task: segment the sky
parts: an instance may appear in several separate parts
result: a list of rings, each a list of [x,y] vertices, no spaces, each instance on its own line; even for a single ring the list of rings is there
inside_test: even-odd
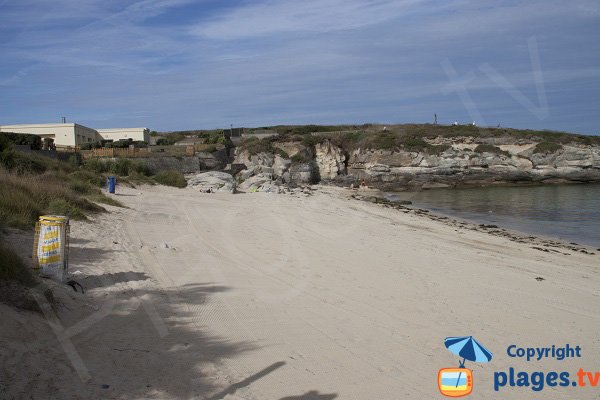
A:
[[[472,123],[476,125],[559,130],[588,134],[600,134],[600,1],[508,0],[242,0],[16,0],[0,0],[0,124],[60,122],[61,117],[93,128],[142,126],[161,131],[222,128],[232,126],[256,127],[280,124],[431,123],[436,113],[439,123]]]

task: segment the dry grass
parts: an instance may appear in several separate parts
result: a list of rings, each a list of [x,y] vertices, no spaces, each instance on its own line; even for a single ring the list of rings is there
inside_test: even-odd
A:
[[[165,170],[167,171],[162,171],[155,175],[153,179],[160,184],[168,186],[179,187],[177,188],[182,188],[187,186],[187,182],[185,178],[181,172],[174,170]]]
[[[27,174],[23,175],[12,173],[0,167],[0,185],[3,189],[0,193],[0,219],[5,225],[23,228],[32,226],[40,215],[47,213],[58,213],[67,215],[75,219],[85,219],[85,213],[103,211],[104,209],[90,201],[81,193],[69,186],[74,185],[80,189],[86,184],[76,181],[67,174],[55,171],[48,171],[38,175]],[[89,187],[86,194],[100,194],[100,188]]]
[[[11,249],[4,244],[0,243],[0,281],[16,281],[27,286],[32,286],[35,282],[34,278],[30,270],[25,265],[23,261],[14,250]]]

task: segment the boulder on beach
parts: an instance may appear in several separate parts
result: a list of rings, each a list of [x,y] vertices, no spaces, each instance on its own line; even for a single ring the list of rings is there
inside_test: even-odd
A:
[[[282,189],[278,183],[272,179],[272,175],[268,175],[260,173],[260,174],[252,176],[246,179],[240,183],[238,187],[241,191],[248,192],[262,192],[277,193],[281,193]]]
[[[188,180],[188,187],[192,188],[201,192],[209,192],[209,188],[211,192],[223,192],[234,193],[235,189],[235,183],[232,175],[224,172],[216,171],[209,171],[194,175],[193,177]]]

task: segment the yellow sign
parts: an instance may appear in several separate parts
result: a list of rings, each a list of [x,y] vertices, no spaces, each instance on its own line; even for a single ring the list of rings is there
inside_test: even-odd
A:
[[[38,264],[41,269],[42,274],[55,277],[62,280],[66,272],[66,249],[68,218],[60,216],[41,216],[39,219],[39,231],[37,253]]]

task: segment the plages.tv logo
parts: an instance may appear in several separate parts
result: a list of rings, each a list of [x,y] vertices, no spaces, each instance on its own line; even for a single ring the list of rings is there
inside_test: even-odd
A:
[[[460,397],[468,395],[473,391],[473,375],[472,370],[465,368],[465,361],[468,360],[474,362],[489,362],[492,358],[492,353],[486,348],[471,336],[465,336],[461,337],[447,337],[444,341],[445,346],[448,350],[462,358],[458,368],[443,368],[438,371],[438,387],[442,395],[449,397]]]

